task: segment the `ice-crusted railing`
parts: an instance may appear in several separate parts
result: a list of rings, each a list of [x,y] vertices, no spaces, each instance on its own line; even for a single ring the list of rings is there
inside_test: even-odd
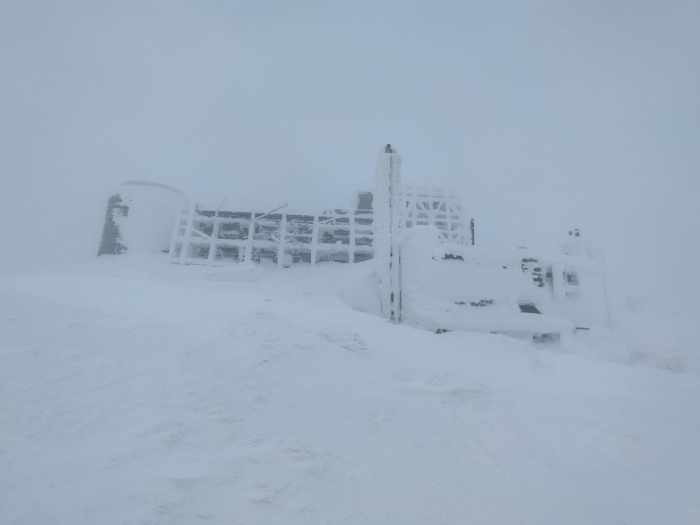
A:
[[[288,266],[294,262],[309,262],[313,265],[322,260],[329,260],[352,263],[372,258],[374,253],[372,228],[373,214],[364,210],[340,211],[331,214],[311,215],[200,210],[195,206],[184,208],[177,216],[170,247],[170,259],[172,263],[223,266],[245,261],[259,262],[264,258],[271,259],[280,267]]]

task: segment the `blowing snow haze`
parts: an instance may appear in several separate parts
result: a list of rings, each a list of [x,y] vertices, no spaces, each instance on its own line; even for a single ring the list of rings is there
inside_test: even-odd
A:
[[[699,290],[695,264],[700,236],[698,167],[700,163],[700,5],[696,2],[352,2],[341,5],[322,2],[6,2],[0,5],[0,161],[6,254],[3,265],[50,255],[52,261],[93,256],[106,195],[121,181],[135,179],[167,183],[215,207],[225,195],[230,206],[270,210],[286,201],[303,210],[346,205],[346,196],[356,189],[371,189],[375,152],[385,142],[397,145],[405,159],[404,179],[449,185],[462,192],[470,215],[476,218],[481,245],[545,247],[576,226],[606,249],[615,284],[631,290],[644,278],[657,296],[688,302]],[[29,239],[38,228],[43,232],[41,244]]]

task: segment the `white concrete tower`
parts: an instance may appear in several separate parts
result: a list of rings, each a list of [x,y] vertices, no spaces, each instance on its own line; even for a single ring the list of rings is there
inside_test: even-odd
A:
[[[378,154],[376,173],[375,189],[373,199],[374,219],[373,223],[375,256],[380,287],[380,297],[383,316],[391,322],[401,322],[401,301],[399,263],[399,251],[397,243],[397,237],[399,233],[400,213],[401,158],[393,147],[389,144]]]

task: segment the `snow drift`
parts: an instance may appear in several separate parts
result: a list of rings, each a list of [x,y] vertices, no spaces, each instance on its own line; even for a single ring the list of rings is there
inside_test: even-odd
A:
[[[700,463],[697,415],[700,381],[696,374],[671,372],[634,360],[619,363],[570,355],[567,341],[544,348],[499,335],[459,332],[440,334],[387,323],[378,316],[353,310],[345,302],[354,287],[372,282],[372,263],[350,266],[333,263],[276,271],[264,266],[225,268],[167,265],[163,253],[155,258],[104,256],[86,267],[0,277],[0,505],[4,524],[127,524],[166,523],[314,524],[366,523],[389,524],[573,523],[696,524]]]

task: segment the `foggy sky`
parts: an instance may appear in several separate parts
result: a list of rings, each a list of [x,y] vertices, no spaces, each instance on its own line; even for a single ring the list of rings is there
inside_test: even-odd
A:
[[[3,267],[16,267],[23,256],[47,264],[95,257],[107,197],[122,180],[139,179],[172,184],[198,200],[215,206],[227,195],[227,207],[266,211],[289,201],[291,209],[313,213],[325,207],[348,207],[352,191],[373,188],[375,154],[388,142],[402,154],[404,180],[415,184],[452,186],[464,195],[468,216],[476,219],[479,245],[553,249],[574,226],[606,248],[613,283],[631,295],[653,295],[686,303],[700,293],[698,266],[700,224],[700,1],[354,1],[350,2],[272,1],[4,1],[0,3],[0,200],[3,229]],[[652,283],[649,293],[637,284],[641,279]]]

